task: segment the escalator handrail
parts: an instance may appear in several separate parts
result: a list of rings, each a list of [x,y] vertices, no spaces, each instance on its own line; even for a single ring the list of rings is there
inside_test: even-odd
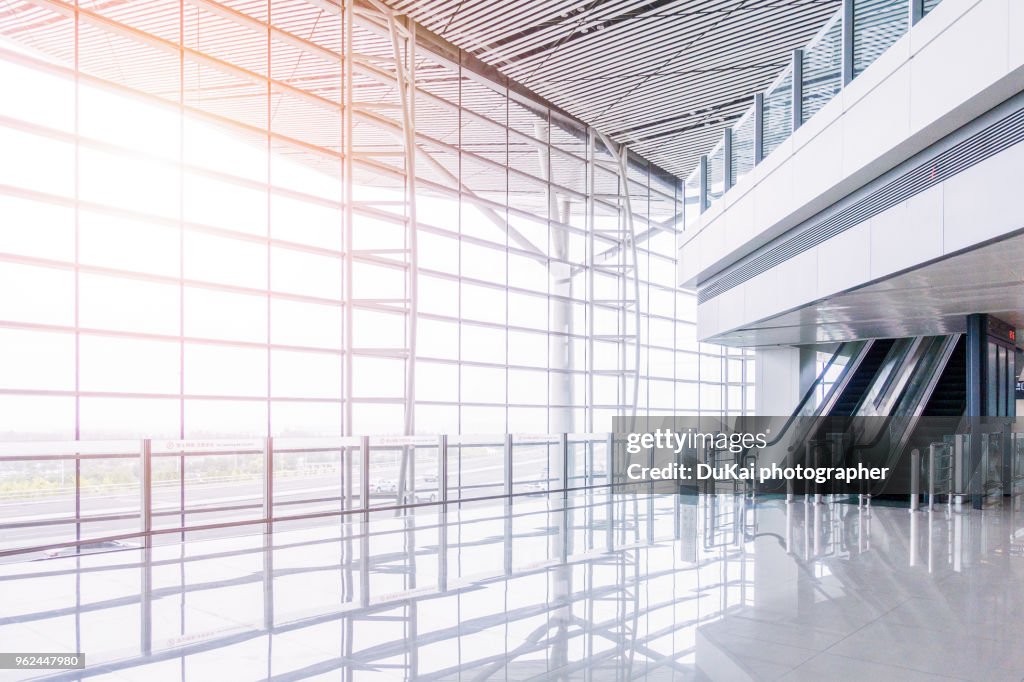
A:
[[[767,441],[766,445],[760,448],[750,447],[739,456],[739,461],[745,461],[754,450],[762,450],[775,445],[787,434],[789,429],[808,402],[814,395],[825,378],[828,372],[851,344],[861,343],[861,340],[841,343],[826,364],[821,372],[805,393],[783,426],[775,437]],[[824,406],[830,404],[837,392],[844,388],[863,358],[872,345],[873,341],[868,341],[850,360],[843,369],[814,413],[819,414]]]
[[[882,437],[888,433],[888,428],[892,420],[898,416],[906,416],[891,410],[884,416],[882,425],[875,437],[868,443],[854,445],[852,448],[855,451],[870,449],[878,445],[881,441]],[[904,399],[903,391],[905,387],[901,390],[901,394],[897,398],[895,403],[898,407]],[[924,360],[919,357],[910,370],[912,372],[917,370],[917,366]],[[943,368],[944,370],[945,362],[943,362]],[[927,394],[930,396],[930,389]],[[941,368],[939,374],[943,371]],[[927,396],[924,400],[927,401]]]
[[[948,337],[940,350],[941,354],[938,365],[930,378],[921,391],[912,414],[906,415],[910,417],[907,427],[901,435],[897,446],[890,455],[890,461],[897,461],[910,440],[917,425],[943,374],[946,370],[959,342],[961,334],[953,334]]]
[[[832,408],[835,402],[846,388],[863,361],[872,348],[876,340],[869,340],[864,345],[845,367],[822,400],[812,417],[820,417],[826,408]],[[798,415],[800,410],[816,389],[819,383],[823,382],[825,376],[840,353],[848,344],[858,342],[848,342],[841,345],[805,395],[798,407],[786,422],[778,437],[768,442],[768,446],[775,444],[788,432],[790,426]],[[800,438],[795,439],[796,444],[802,442],[805,438],[806,434]],[[792,453],[795,449],[792,445],[787,448],[787,453]],[[810,431],[814,427],[813,422],[807,426],[806,431]]]
[[[789,428],[815,393],[823,381],[828,371],[838,359],[848,343],[844,343],[840,345],[826,364],[822,371],[805,393],[777,435],[766,443],[768,447],[776,444],[787,433]],[[837,385],[841,383],[850,365],[848,364],[844,371],[833,385],[829,392],[829,394],[822,402],[823,406],[831,396]]]
[[[915,413],[910,415],[912,424],[908,424],[908,429],[912,431],[917,419],[920,415],[916,413],[920,411],[930,398],[938,381],[948,362],[950,356],[960,335],[953,335],[955,338],[949,346],[941,350],[943,356],[940,367],[921,393],[914,407]],[[894,418],[908,416],[907,414],[895,411],[891,411],[883,417],[884,420],[875,437],[868,443],[855,444],[851,447],[851,451],[858,451],[869,450],[877,446],[888,433],[889,426]],[[923,362],[924,358],[919,357],[910,369],[911,373],[917,371],[919,365]],[[901,437],[899,449],[902,450],[905,446],[906,435]],[[906,396],[901,394],[896,401],[896,405],[901,405]]]
[[[852,445],[851,450],[856,452],[873,449],[878,446],[884,436],[889,435],[889,426],[896,417],[910,417],[907,425],[899,437],[896,447],[889,454],[889,466],[900,457],[937,385],[946,369],[961,335],[956,334],[943,338],[937,351],[940,355],[929,380],[918,392],[914,404],[907,410],[892,411],[884,417],[883,425],[870,443]],[[904,394],[907,389],[903,387],[896,403],[899,407],[903,408],[903,402],[910,397]],[[910,371],[916,372],[928,356],[924,356],[917,359]]]

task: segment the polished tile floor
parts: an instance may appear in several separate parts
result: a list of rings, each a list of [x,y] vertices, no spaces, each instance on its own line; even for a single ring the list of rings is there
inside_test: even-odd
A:
[[[568,497],[537,495],[505,503],[451,508],[447,515],[425,514],[274,528],[273,533],[205,539],[90,555],[0,564],[0,651],[83,651],[89,667],[82,672],[34,672],[43,679],[182,680],[631,680],[814,680],[1024,679],[1024,514],[1008,503],[985,511],[941,510],[911,514],[905,508],[759,500],[756,504],[739,497],[626,496],[591,492]],[[0,679],[25,679],[27,674],[0,670]]]

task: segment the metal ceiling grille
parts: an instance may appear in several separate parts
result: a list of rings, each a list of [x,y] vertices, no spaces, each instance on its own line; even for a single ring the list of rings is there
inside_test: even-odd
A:
[[[704,152],[720,138],[723,128],[741,115],[757,91],[764,89],[789,60],[791,50],[806,43],[837,8],[840,0],[664,0],[625,2],[611,0],[524,2],[520,0],[388,0],[389,4],[548,100],[680,177],[686,176]]]

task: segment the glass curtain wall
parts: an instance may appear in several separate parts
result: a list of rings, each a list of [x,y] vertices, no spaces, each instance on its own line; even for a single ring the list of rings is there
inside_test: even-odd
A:
[[[396,139],[402,116],[389,42],[376,24],[358,33],[351,62],[360,72],[345,78],[345,17],[333,4],[300,0],[175,0],[106,4],[13,0],[0,17],[0,434],[2,440],[383,434],[403,432],[410,372],[415,378],[415,430],[420,433],[608,431],[612,416],[630,412],[635,378],[639,377],[637,414],[740,412],[752,406],[750,360],[737,352],[696,343],[694,296],[674,287],[676,234],[681,230],[681,181],[633,156],[625,184],[591,130],[459,62],[408,40],[406,66],[415,65],[415,162]],[[637,243],[636,263],[627,253],[623,194],[628,191]],[[351,221],[346,222],[345,147],[353,154]],[[345,86],[359,90],[351,126],[344,119]],[[413,270],[407,224],[415,216],[418,262]],[[417,178],[415,212],[411,214],[406,170]]]

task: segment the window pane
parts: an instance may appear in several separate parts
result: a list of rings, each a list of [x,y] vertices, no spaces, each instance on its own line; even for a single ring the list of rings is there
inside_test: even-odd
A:
[[[73,397],[63,397],[28,395],[0,395],[0,438],[8,440],[65,439],[75,438],[75,401]]]
[[[179,315],[180,289],[178,285],[82,273],[79,278],[80,293],[79,310],[81,326],[93,328],[177,335],[180,324]]]
[[[73,390],[75,382],[75,348],[74,335],[0,328],[0,388],[14,388],[60,390]]]
[[[266,435],[268,420],[266,401],[243,401],[191,399],[185,401],[185,438],[257,437]]]
[[[99,391],[174,394],[179,393],[179,346],[177,342],[86,335],[82,335],[80,342],[80,385],[83,391]]]
[[[195,287],[185,287],[184,293],[185,307],[184,314],[185,334],[192,337],[254,341],[267,341],[267,302],[265,297],[255,295],[239,294]]]
[[[186,231],[184,238],[184,270],[186,279],[227,284],[257,289],[265,289],[267,284],[267,258],[266,245],[198,232]]]
[[[8,253],[41,257],[55,260],[74,261],[74,213],[72,207],[59,205],[49,205],[39,202],[6,195],[0,195],[0,214],[5,218],[0,223],[0,250]]]
[[[277,397],[290,397],[341,398],[341,378],[342,356],[337,354],[275,350],[271,352],[271,394]]]
[[[75,159],[74,147],[68,143],[0,126],[0,148],[3,152],[0,156],[0,184],[8,185],[73,198]]]
[[[74,321],[74,276],[71,270],[38,267],[0,261],[0,291],[9,293],[0,296],[0,320],[71,325]]]
[[[271,249],[271,288],[275,291],[313,296],[331,299],[340,299],[341,291],[341,263],[340,259],[289,249],[276,247]]]
[[[271,341],[276,344],[336,349],[341,347],[341,319],[342,315],[340,306],[325,305],[274,298],[271,302]]]
[[[271,406],[271,423],[273,437],[292,436],[341,436],[342,409],[339,403],[299,402],[274,401]]]
[[[458,380],[459,368],[455,365],[419,361],[416,367],[416,378],[417,398],[421,400],[458,402]]]
[[[81,439],[128,438],[160,438],[177,439],[180,434],[180,399],[150,398],[104,398],[82,397],[80,407]]]
[[[267,353],[264,349],[190,343],[185,344],[185,392],[191,395],[234,396],[265,396],[267,392]]]
[[[82,263],[138,272],[177,277],[180,269],[180,231],[175,227],[138,220],[133,220],[91,211],[81,210],[79,218],[79,258]]]
[[[461,379],[462,395],[462,401],[467,402],[496,403],[504,403],[506,398],[505,376],[506,370],[499,368],[489,368],[468,366],[463,368]]]

